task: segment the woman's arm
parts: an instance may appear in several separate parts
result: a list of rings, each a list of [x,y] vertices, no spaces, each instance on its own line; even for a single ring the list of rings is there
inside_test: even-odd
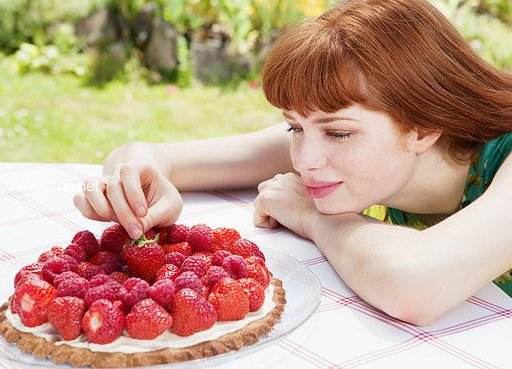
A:
[[[316,214],[309,231],[314,241],[346,283],[363,299],[392,316],[417,325],[428,325],[433,323],[476,291],[512,267],[512,218],[511,214],[512,196],[512,155],[501,166],[488,190],[473,203],[436,225],[423,231],[387,224],[356,214],[326,215]]]
[[[119,164],[134,161],[150,162],[181,191],[187,191],[217,189],[228,189],[256,187],[258,183],[278,173],[294,171],[289,155],[290,136],[286,131],[286,125],[278,124],[256,132],[233,136],[180,142],[162,143],[146,143],[140,142],[128,144],[113,151],[106,160],[104,164],[104,174],[111,174]]]

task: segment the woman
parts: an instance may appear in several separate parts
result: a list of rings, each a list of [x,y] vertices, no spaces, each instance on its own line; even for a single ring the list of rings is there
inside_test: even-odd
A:
[[[501,276],[496,283],[512,296],[506,272],[512,267],[512,223],[507,206],[512,203],[512,101],[512,77],[495,69],[477,56],[449,22],[428,2],[421,0],[348,0],[318,18],[305,23],[282,36],[268,55],[263,72],[264,91],[270,103],[282,110],[286,122],[261,131],[232,137],[177,143],[157,144],[133,143],[115,150],[105,162],[103,178],[93,178],[86,182],[84,193],[75,195],[75,203],[85,216],[94,219],[119,221],[134,239],[150,227],[169,225],[177,221],[182,205],[179,191],[239,188],[257,186],[259,193],[255,201],[254,224],[260,227],[274,228],[280,224],[315,243],[341,277],[361,298],[392,316],[417,325],[430,325],[483,286]]]

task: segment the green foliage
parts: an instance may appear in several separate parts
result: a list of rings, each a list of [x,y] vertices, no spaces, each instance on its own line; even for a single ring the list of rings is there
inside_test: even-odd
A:
[[[432,0],[432,3],[438,7],[453,23],[456,27],[482,57],[492,64],[501,69],[512,71],[512,43],[505,40],[512,40],[512,26],[501,21],[497,17],[490,14],[477,14],[476,10],[480,7],[478,0]]]

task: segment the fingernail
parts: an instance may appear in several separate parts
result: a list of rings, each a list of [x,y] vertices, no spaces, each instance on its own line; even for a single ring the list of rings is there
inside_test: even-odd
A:
[[[146,214],[146,210],[145,206],[141,205],[138,205],[136,208],[137,215],[141,217],[142,217]]]
[[[129,228],[130,237],[133,239],[138,239],[142,234],[142,230],[140,226],[133,224],[135,225],[131,225]]]

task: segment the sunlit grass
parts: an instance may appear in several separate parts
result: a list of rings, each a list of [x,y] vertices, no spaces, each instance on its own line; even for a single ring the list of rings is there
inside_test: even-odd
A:
[[[165,141],[229,135],[256,130],[271,125],[279,120],[278,111],[267,103],[261,90],[242,85],[237,90],[229,90],[212,87],[194,86],[183,90],[167,85],[148,86],[145,82],[114,82],[101,89],[83,86],[79,79],[69,76],[54,76],[39,74],[18,75],[4,62],[0,71],[0,149],[0,161],[83,162],[102,162],[107,154],[114,148],[129,141]]]

